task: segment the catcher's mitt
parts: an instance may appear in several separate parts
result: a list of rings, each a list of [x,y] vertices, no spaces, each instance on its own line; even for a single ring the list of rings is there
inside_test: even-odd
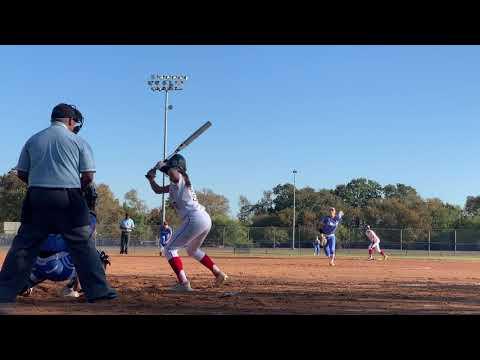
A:
[[[322,248],[326,246],[327,242],[327,240],[324,234],[321,234],[320,241],[320,245]]]
[[[106,265],[111,265],[111,262],[109,260],[109,255],[107,255],[103,250],[100,254],[100,258],[105,268],[108,266]]]

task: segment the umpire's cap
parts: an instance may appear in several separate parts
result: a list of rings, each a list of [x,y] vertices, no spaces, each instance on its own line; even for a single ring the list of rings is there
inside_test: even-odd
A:
[[[51,116],[51,121],[55,121],[55,119],[64,118],[71,118],[79,124],[73,129],[74,133],[78,133],[82,127],[84,122],[83,116],[79,110],[73,105],[66,104],[64,103],[60,103],[53,108]]]

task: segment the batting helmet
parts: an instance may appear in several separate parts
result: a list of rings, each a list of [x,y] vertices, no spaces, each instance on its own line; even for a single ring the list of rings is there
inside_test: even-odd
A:
[[[161,172],[168,173],[168,170],[172,168],[175,169],[180,169],[184,171],[185,172],[187,171],[185,158],[181,155],[179,154],[175,154],[168,160],[166,165],[160,169]]]

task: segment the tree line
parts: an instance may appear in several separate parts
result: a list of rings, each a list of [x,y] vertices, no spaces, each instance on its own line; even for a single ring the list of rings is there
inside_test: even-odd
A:
[[[316,190],[308,186],[296,190],[296,222],[303,233],[302,238],[313,239],[318,232],[319,226],[323,216],[327,215],[328,207],[332,206],[345,212],[344,220],[338,231],[339,237],[346,238],[349,230],[368,224],[376,228],[401,229],[409,229],[412,234],[411,239],[420,238],[433,229],[456,229],[461,228],[480,229],[480,196],[468,196],[464,207],[450,204],[437,198],[423,199],[413,187],[403,184],[390,184],[383,186],[376,181],[363,178],[356,178],[345,184],[338,185],[333,189],[324,189]],[[239,219],[242,223],[255,227],[273,226],[278,227],[286,227],[291,226],[293,218],[293,184],[288,183],[275,186],[272,190],[264,191],[263,196],[259,201],[253,204],[244,196],[240,196],[240,204]]]
[[[97,229],[97,234],[103,238],[119,239],[120,235],[119,223],[124,217],[126,212],[134,220],[136,229],[132,238],[151,240],[158,236],[158,229],[162,221],[161,206],[149,209],[144,200],[140,198],[137,190],[131,189],[124,195],[122,200],[118,199],[107,184],[96,184],[98,197],[96,212],[98,224]],[[226,227],[227,235],[231,241],[240,243],[244,240],[243,235],[245,231],[239,221],[229,216],[230,210],[229,202],[227,198],[208,189],[196,191],[198,200],[206,209],[212,218],[213,226]],[[12,172],[0,176],[0,226],[5,222],[16,222],[20,221],[22,203],[27,191],[26,185]],[[167,196],[166,209],[166,219],[174,229],[180,227],[181,221],[170,204]],[[220,230],[213,228],[212,235]],[[226,245],[230,245],[228,240]]]
[[[345,214],[343,223],[338,232],[340,238],[345,237],[349,229],[369,224],[377,228],[408,228],[417,231],[417,237],[433,229],[471,228],[480,230],[480,196],[468,196],[463,207],[446,203],[437,198],[423,199],[413,187],[403,184],[390,184],[383,186],[375,181],[363,178],[356,178],[345,184],[338,185],[333,189],[315,189],[309,186],[296,189],[296,218],[299,234],[303,239],[313,239],[318,232],[320,222],[330,206],[343,210]],[[239,198],[239,212],[235,218],[230,216],[229,199],[208,189],[197,190],[198,200],[206,209],[212,218],[213,226],[210,236],[218,238],[222,236],[225,240],[225,245],[249,246],[254,242],[275,238],[278,244],[287,243],[291,237],[291,228],[293,217],[293,183],[278,184],[270,190],[264,191],[261,199],[253,204],[244,195]],[[96,211],[99,224],[99,231],[104,232],[103,236],[120,237],[120,231],[117,226],[127,211],[136,223],[137,234],[146,239],[153,239],[156,235],[156,229],[161,223],[161,207],[149,209],[136,190],[132,189],[125,194],[122,201],[115,196],[107,184],[96,184],[99,197]],[[0,176],[0,223],[7,221],[19,221],[22,201],[26,193],[26,186],[12,172]],[[181,221],[167,200],[166,218],[173,227],[177,229]]]

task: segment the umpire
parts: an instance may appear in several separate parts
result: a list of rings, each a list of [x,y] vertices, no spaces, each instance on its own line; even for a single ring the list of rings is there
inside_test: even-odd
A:
[[[78,274],[80,282],[88,302],[113,299],[117,297],[117,293],[109,285],[106,280],[105,272],[93,242],[89,241],[89,210],[81,192],[93,181],[95,169],[92,151],[88,143],[77,135],[83,124],[83,116],[74,106],[62,103],[54,107],[51,117],[51,126],[31,137],[22,149],[17,167],[18,177],[28,185],[28,190],[22,206],[21,226],[4,261],[0,275],[0,303],[15,303],[17,294],[26,286],[34,262],[37,257],[41,243],[51,233],[62,234],[70,249],[72,259]]]

